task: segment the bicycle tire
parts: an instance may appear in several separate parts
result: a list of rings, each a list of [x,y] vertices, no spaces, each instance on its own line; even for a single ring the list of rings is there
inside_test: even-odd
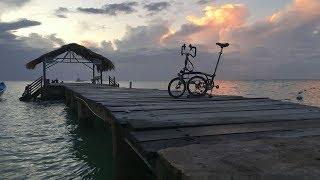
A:
[[[188,92],[191,96],[195,96],[200,97],[198,96],[203,96],[207,93],[208,89],[208,86],[207,79],[201,76],[193,76],[192,79],[191,77],[187,83],[187,88]],[[203,83],[203,90],[199,92],[195,92],[191,87],[196,79],[201,80]]]
[[[186,89],[186,82],[181,78],[177,77],[173,79],[169,82],[168,87],[168,92],[170,96],[174,98],[178,98],[182,96],[185,93]],[[180,93],[177,94],[173,93],[173,90],[171,90],[171,86],[173,86],[173,83],[176,81],[178,81],[182,82],[179,84],[179,82],[178,83],[179,85],[183,85],[182,86],[182,91],[181,89]],[[175,89],[177,89],[176,87]]]

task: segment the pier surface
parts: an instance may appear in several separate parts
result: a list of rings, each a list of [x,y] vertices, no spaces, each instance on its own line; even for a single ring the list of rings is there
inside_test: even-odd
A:
[[[221,96],[194,98],[184,98],[174,99],[168,96],[167,91],[160,90],[116,88],[102,85],[84,84],[59,84],[65,88],[66,103],[76,109],[80,118],[85,118],[90,112],[104,120],[106,124],[110,124],[112,128],[115,161],[117,172],[117,179],[139,179],[146,178],[138,173],[137,167],[144,166],[153,174],[156,179],[198,179],[202,180],[215,179],[304,179],[318,179],[320,175],[320,108],[313,107],[265,98],[248,98],[237,96]]]

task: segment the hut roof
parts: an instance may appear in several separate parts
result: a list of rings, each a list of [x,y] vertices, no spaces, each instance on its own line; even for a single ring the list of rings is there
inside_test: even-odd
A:
[[[27,69],[34,69],[36,66],[44,61],[49,58],[52,59],[66,52],[71,51],[82,57],[87,60],[92,62],[101,61],[101,63],[97,65],[97,69],[100,71],[106,71],[115,69],[114,65],[111,60],[101,55],[96,53],[85,47],[75,43],[71,43],[63,46],[58,49],[54,50],[43,55],[38,58],[33,60],[26,64]]]

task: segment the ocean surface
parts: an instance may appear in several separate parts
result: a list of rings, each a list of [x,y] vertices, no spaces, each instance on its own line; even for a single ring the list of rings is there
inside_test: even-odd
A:
[[[112,179],[113,175],[113,168],[111,134],[110,130],[100,131],[80,126],[76,122],[74,114],[61,102],[20,102],[18,99],[23,92],[25,85],[29,82],[4,82],[8,85],[7,90],[0,99],[0,179],[23,179],[27,178],[36,179],[84,179]],[[213,93],[221,95],[239,95],[249,97],[270,97],[270,98],[316,106],[320,107],[320,80],[282,80],[266,81],[259,80],[255,81],[218,81],[220,88]],[[134,88],[144,88],[167,89],[167,82],[149,82],[137,81],[132,83]],[[120,82],[121,87],[128,87],[130,82]],[[301,92],[303,99],[299,101],[297,98],[299,92]]]

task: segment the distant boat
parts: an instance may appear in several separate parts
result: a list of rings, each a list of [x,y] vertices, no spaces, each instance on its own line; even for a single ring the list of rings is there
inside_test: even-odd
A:
[[[5,91],[6,89],[6,86],[4,82],[0,82],[0,98]]]

